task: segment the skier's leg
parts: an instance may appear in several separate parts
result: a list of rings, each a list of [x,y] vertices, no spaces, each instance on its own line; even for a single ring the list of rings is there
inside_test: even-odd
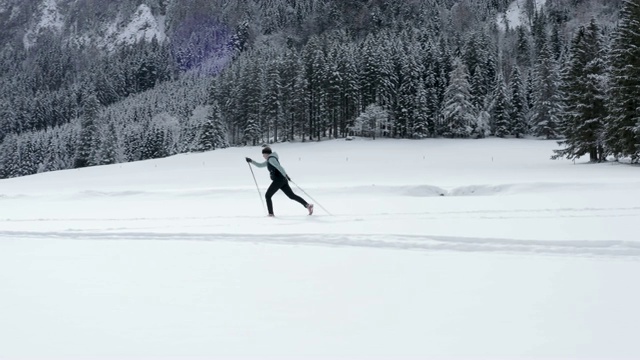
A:
[[[284,193],[291,199],[296,201],[303,205],[307,209],[309,204],[304,200],[304,199],[299,196],[295,194],[288,183],[289,182],[285,182],[282,186],[281,188]]]
[[[279,190],[280,186],[281,185],[276,182],[278,181],[273,181],[269,187],[265,195],[266,203],[267,203],[268,213],[270,215],[274,215],[273,210],[272,200],[271,199],[274,194]]]

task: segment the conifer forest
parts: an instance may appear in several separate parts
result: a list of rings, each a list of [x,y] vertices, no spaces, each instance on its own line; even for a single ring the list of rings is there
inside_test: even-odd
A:
[[[228,147],[292,141],[303,142],[359,136],[409,139],[494,137],[552,139],[559,143],[551,158],[585,158],[591,161],[640,161],[640,0],[177,0],[0,0],[0,178],[23,176],[41,172],[143,160]],[[508,15],[516,4],[519,12],[518,22]]]

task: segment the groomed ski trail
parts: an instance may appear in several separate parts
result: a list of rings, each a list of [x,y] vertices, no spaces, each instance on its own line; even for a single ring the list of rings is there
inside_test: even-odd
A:
[[[158,232],[132,232],[48,231],[0,231],[0,239],[63,239],[79,241],[173,241],[239,242],[259,244],[295,245],[373,248],[422,251],[443,251],[489,253],[543,255],[577,257],[601,257],[640,260],[640,243],[625,241],[552,241],[503,239],[420,235],[384,234],[273,234],[266,235],[217,233]]]

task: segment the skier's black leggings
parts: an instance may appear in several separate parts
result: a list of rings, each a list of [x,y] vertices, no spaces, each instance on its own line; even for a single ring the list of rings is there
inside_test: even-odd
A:
[[[265,196],[267,204],[269,214],[273,214],[273,207],[271,198],[278,190],[282,190],[289,198],[298,202],[306,208],[308,204],[304,199],[294,193],[285,177],[274,179],[267,191]]]

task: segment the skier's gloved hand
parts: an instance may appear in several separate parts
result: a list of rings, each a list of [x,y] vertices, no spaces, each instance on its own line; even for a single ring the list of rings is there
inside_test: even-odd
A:
[[[248,157],[245,158],[247,163],[251,163],[252,161],[252,159]]]

